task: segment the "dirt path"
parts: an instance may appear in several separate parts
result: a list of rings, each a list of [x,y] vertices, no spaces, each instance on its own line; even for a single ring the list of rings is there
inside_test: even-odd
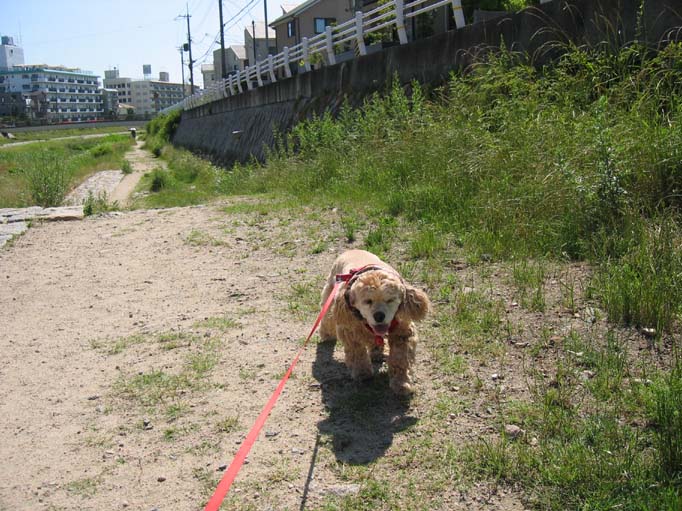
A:
[[[138,140],[133,149],[126,154],[126,160],[130,162],[133,172],[124,176],[114,191],[110,194],[109,201],[113,203],[116,201],[123,207],[127,206],[130,202],[131,196],[137,184],[143,175],[157,167],[166,168],[168,164],[163,160],[154,158],[149,152],[142,149],[142,143]]]
[[[227,462],[236,442],[272,388],[272,382],[296,348],[305,326],[287,313],[286,302],[290,281],[318,276],[331,257],[297,260],[275,254],[263,247],[261,239],[273,226],[231,227],[233,235],[222,234],[234,221],[214,207],[126,213],[112,218],[87,219],[83,222],[42,224],[31,229],[9,249],[0,252],[2,322],[0,376],[0,457],[6,461],[0,488],[0,509],[118,509],[127,504],[134,509],[198,509],[203,497],[192,471],[209,470],[212,478],[219,466]],[[183,430],[181,443],[164,441],[164,431],[170,427],[163,413],[117,395],[115,383],[143,372],[176,367],[196,349],[187,339],[200,334],[219,342],[218,366],[209,379],[214,388],[206,391],[190,415],[197,421]],[[96,349],[135,334],[150,337],[140,348],[109,355],[110,348]],[[282,414],[304,395],[303,409],[320,402],[305,383],[296,392],[285,393]],[[153,337],[160,332],[180,332],[188,337],[175,349],[156,349]],[[201,320],[227,316],[240,324],[225,332],[194,327]],[[215,429],[219,418],[239,416],[239,431],[223,439]],[[282,438],[309,451],[309,436],[315,429],[315,420],[303,426],[309,430],[306,439],[296,440],[282,430]],[[191,240],[200,231],[224,244],[214,246]],[[300,383],[310,376],[311,351],[298,378]],[[147,430],[136,426],[148,417],[155,429]],[[203,441],[214,443],[215,450],[201,451]],[[200,454],[192,454],[191,446],[198,446]]]
[[[318,296],[329,267],[338,252],[348,247],[339,218],[332,212],[296,212],[259,206],[246,198],[227,203],[201,207],[119,213],[72,222],[37,224],[0,253],[0,352],[0,458],[4,460],[0,485],[0,510],[200,510],[310,328],[316,313]],[[458,391],[447,390],[433,377],[427,348],[419,349],[419,394],[409,403],[391,395],[383,372],[370,387],[360,388],[350,382],[338,346],[317,343],[305,352],[232,491],[225,509],[291,510],[320,509],[326,501],[359,494],[360,483],[380,467],[388,474],[414,456],[415,445],[423,442],[420,421],[433,416],[455,437],[469,438],[489,431],[489,423],[472,407],[455,422],[434,414],[436,403]],[[523,509],[516,497],[495,491],[484,498],[445,483],[431,509]],[[425,325],[425,344],[433,332]],[[417,482],[423,475],[406,471]],[[321,238],[329,244],[319,251]]]

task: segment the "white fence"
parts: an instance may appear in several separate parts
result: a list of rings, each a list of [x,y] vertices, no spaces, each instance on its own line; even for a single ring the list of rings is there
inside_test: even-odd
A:
[[[323,63],[330,66],[336,63],[337,53],[350,46],[354,47],[356,55],[366,55],[365,36],[383,30],[396,30],[401,44],[406,44],[408,40],[405,25],[406,21],[417,16],[447,5],[452,6],[456,27],[460,28],[466,25],[460,0],[392,0],[367,12],[356,12],[355,17],[339,25],[326,27],[326,31],[311,38],[303,37],[301,43],[291,47],[284,47],[282,52],[276,55],[269,55],[266,59],[215,83],[211,87],[186,98],[182,102],[160,111],[164,113],[179,109],[189,109],[252,89],[277,81],[277,76],[288,78],[292,76],[292,64],[300,72],[309,72],[314,64]],[[551,0],[541,0],[542,4]]]
[[[288,78],[292,76],[292,65],[299,68],[297,72],[306,72],[311,70],[313,65],[321,63],[332,65],[336,63],[337,53],[350,46],[354,48],[357,55],[366,55],[365,36],[383,30],[396,30],[401,44],[408,43],[405,26],[406,20],[447,5],[452,5],[457,28],[464,26],[465,22],[460,0],[440,0],[424,5],[433,0],[392,0],[367,12],[356,12],[355,17],[339,25],[326,27],[326,31],[311,38],[303,37],[301,43],[291,47],[284,47],[282,52],[276,55],[270,55],[264,60],[255,63],[202,91],[186,98],[182,102],[165,109],[161,113],[179,109],[189,109],[230,96],[277,81],[277,76]]]

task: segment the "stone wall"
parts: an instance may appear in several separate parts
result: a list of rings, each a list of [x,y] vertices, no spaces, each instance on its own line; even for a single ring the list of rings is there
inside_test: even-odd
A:
[[[301,120],[326,111],[336,114],[345,100],[355,107],[371,94],[384,89],[394,75],[403,85],[415,80],[429,87],[442,84],[451,72],[464,69],[486,48],[497,47],[503,42],[514,50],[528,52],[535,64],[541,65],[557,57],[567,42],[595,44],[604,40],[617,47],[642,36],[654,47],[664,38],[682,39],[674,27],[682,26],[682,0],[644,0],[642,23],[638,30],[638,13],[642,5],[641,0],[555,0],[531,9],[433,36],[404,45],[394,45],[360,58],[305,73],[184,112],[173,143],[205,155],[226,166],[252,158],[263,159],[266,147],[273,147],[276,132],[284,133]]]

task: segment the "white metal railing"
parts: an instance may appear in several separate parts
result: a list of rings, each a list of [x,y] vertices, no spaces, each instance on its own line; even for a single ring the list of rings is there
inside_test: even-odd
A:
[[[292,65],[297,66],[299,72],[311,71],[313,65],[321,64],[332,65],[336,63],[337,53],[344,50],[349,46],[353,46],[357,55],[366,55],[365,36],[386,29],[396,29],[400,43],[405,45],[408,41],[405,25],[407,20],[447,5],[452,6],[456,27],[460,28],[466,25],[460,0],[392,0],[367,12],[358,11],[352,19],[338,25],[326,27],[326,31],[311,38],[302,37],[302,42],[292,47],[284,47],[282,52],[276,55],[272,55],[224,79],[218,81],[206,89],[186,98],[182,101],[161,111],[163,113],[179,109],[190,109],[270,83],[277,81],[278,75],[287,78],[292,76]],[[543,3],[550,0],[541,0]]]

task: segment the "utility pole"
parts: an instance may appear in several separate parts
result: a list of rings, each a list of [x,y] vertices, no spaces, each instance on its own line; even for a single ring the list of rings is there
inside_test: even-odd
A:
[[[177,49],[179,49],[181,57],[181,63],[182,83],[182,90],[183,100],[186,96],[185,83],[184,62],[184,50],[183,46],[181,46]]]
[[[256,47],[256,37],[255,26],[255,22],[256,21],[252,20],[252,30],[253,50],[253,61],[252,66],[256,64],[257,60]]]
[[[227,75],[226,70],[225,54],[224,35],[224,29],[222,4],[222,0],[218,0],[219,6],[220,30],[220,35],[221,63],[221,78],[225,79]]]
[[[264,0],[264,7],[265,29],[265,34],[266,48],[266,52],[268,55],[270,54],[269,49],[268,22],[267,5],[267,0]]]
[[[189,66],[190,76],[191,94],[195,93],[194,92],[194,88],[193,67],[194,62],[192,58],[192,53],[190,23],[190,16],[187,3],[187,13],[184,15],[180,15],[176,18],[186,18],[187,24],[187,43],[186,43],[189,54]]]

